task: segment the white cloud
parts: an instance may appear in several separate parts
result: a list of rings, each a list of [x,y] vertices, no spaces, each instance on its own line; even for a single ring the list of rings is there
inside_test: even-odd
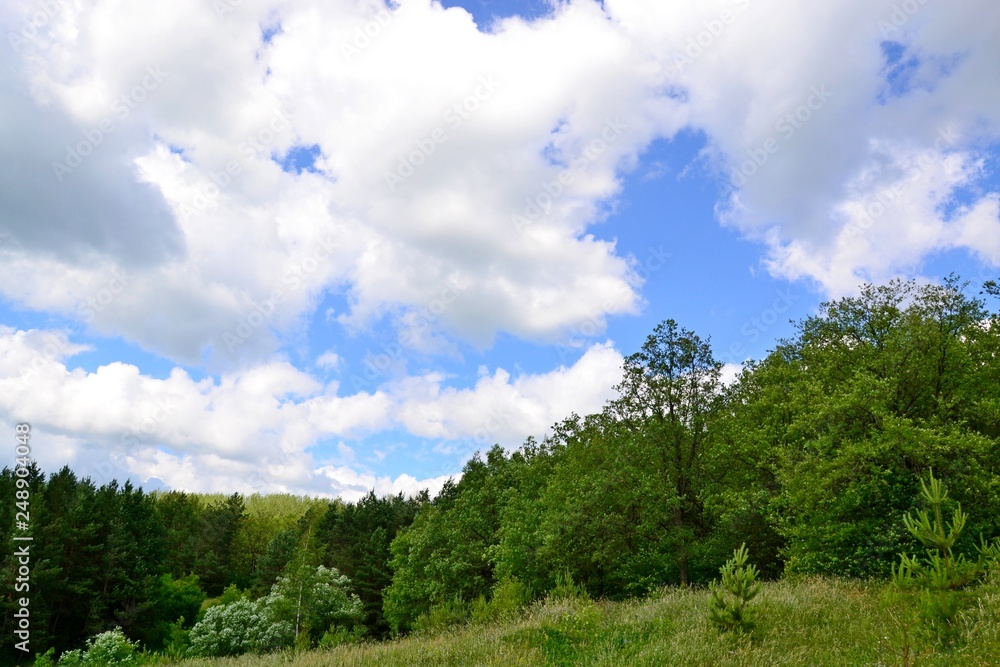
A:
[[[341,357],[332,351],[325,352],[316,359],[316,365],[327,370],[335,370],[338,368],[342,361]]]
[[[692,125],[707,132],[706,161],[740,186],[720,207],[721,220],[769,246],[768,268],[778,276],[815,279],[828,294],[852,292],[861,281],[918,273],[921,261],[942,249],[960,247],[995,263],[994,244],[988,235],[998,220],[988,215],[993,195],[982,192],[969,208],[978,210],[975,224],[947,214],[957,189],[977,182],[979,160],[1000,135],[1000,93],[991,82],[1000,53],[991,27],[1000,19],[1000,7],[982,0],[958,4],[826,2],[793,5],[743,0],[698,3],[664,2],[652,5],[634,0],[610,0],[608,10],[665,62],[672,57],[676,79],[688,92]],[[859,225],[860,207],[875,200],[885,188],[906,179],[905,193],[869,229]],[[888,61],[882,45],[890,40],[902,51],[902,70]],[[927,158],[916,178],[905,179],[906,164],[919,154]]]
[[[600,409],[620,376],[621,355],[608,344],[591,347],[573,366],[513,378],[503,368],[483,375],[470,389],[443,388],[439,375],[396,380],[372,393],[340,394],[338,382],[322,383],[285,362],[275,361],[234,373],[196,381],[178,367],[162,380],[142,374],[135,366],[114,361],[90,373],[67,365],[72,356],[86,349],[59,332],[0,329],[0,422],[31,422],[37,442],[57,442],[59,458],[39,457],[50,464],[70,463],[82,474],[155,477],[169,486],[208,491],[235,488],[332,494],[356,493],[361,487],[410,492],[420,485],[440,484],[452,470],[420,483],[408,475],[393,480],[359,469],[353,450],[341,442],[337,449],[341,463],[325,462],[313,449],[326,440],[384,433],[399,427],[416,436],[458,441],[475,439],[480,447],[499,441],[513,447],[529,435],[541,435],[555,422],[574,412],[585,414]]]
[[[390,11],[369,0],[284,4],[247,0],[225,12],[188,0],[149,9],[96,0],[84,6],[66,5],[22,46],[0,93],[17,130],[4,133],[11,194],[0,278],[3,294],[32,308],[81,316],[80,304],[95,296],[116,266],[132,270],[129,288],[88,320],[100,333],[120,335],[184,363],[259,363],[311,312],[326,289],[344,289],[350,298],[341,323],[360,329],[388,312],[404,330],[423,311],[438,309],[432,326],[484,346],[500,331],[535,340],[559,340],[583,322],[637,311],[639,279],[612,242],[587,233],[621,188],[620,178],[652,141],[690,126],[707,132],[709,164],[727,173],[754,172],[722,210],[724,221],[770,246],[769,266],[775,274],[816,279],[830,291],[914,266],[945,242],[923,228],[944,223],[939,208],[924,209],[919,220],[881,224],[885,235],[908,241],[890,253],[871,251],[880,233],[843,242],[850,206],[878,194],[893,159],[931,147],[939,129],[954,126],[962,140],[941,150],[930,173],[963,165],[951,185],[967,184],[984,144],[1000,132],[1000,94],[991,83],[999,53],[991,28],[1000,9],[984,0],[950,6],[917,3],[909,14],[862,2],[826,2],[789,6],[764,1],[664,2],[575,0],[534,22],[508,18],[482,34],[465,11],[424,0],[404,1]],[[47,171],[105,119],[114,125],[62,185]],[[908,92],[892,91],[882,41],[896,40],[916,60]],[[295,146],[318,146],[320,173],[286,174],[274,161]],[[914,201],[946,202],[954,191],[929,179],[911,186]],[[959,233],[964,246],[988,259],[993,248],[981,220],[977,232]],[[274,312],[252,327],[258,305],[277,296]],[[460,296],[444,304],[442,291],[461,284]],[[2,27],[19,29],[23,17],[8,14]],[[281,26],[266,44],[260,26]],[[449,348],[425,339],[426,350]]]
[[[161,77],[70,178],[119,185],[118,194],[85,208],[116,225],[102,232],[84,229],[64,244],[77,250],[41,263],[27,251],[28,226],[8,227],[16,242],[3,253],[2,293],[33,308],[79,316],[80,303],[93,296],[116,266],[132,267],[129,287],[91,317],[97,332],[121,335],[180,362],[199,363],[207,357],[221,368],[260,361],[308,314],[326,288],[346,288],[351,303],[341,322],[359,328],[388,312],[403,326],[417,313],[437,310],[433,328],[485,345],[501,330],[532,339],[555,340],[589,318],[637,311],[639,280],[613,243],[586,234],[600,203],[618,194],[620,170],[656,135],[670,134],[685,122],[679,102],[652,90],[662,81],[655,65],[591,2],[572,2],[541,22],[506,21],[494,35],[480,34],[466,12],[422,0],[400,3],[382,31],[360,54],[347,58],[343,48],[375,14],[375,4],[349,1],[276,5],[248,0],[221,17],[205,3],[181,2],[147,11],[97,0],[84,11],[69,6],[40,31],[7,84],[24,111],[19,136],[42,170],[63,152],[63,138],[51,146],[30,145],[30,137],[42,136],[35,108],[59,115],[69,137],[99,123],[154,70]],[[319,146],[321,173],[284,173],[273,160],[295,146]],[[35,174],[30,177],[38,197],[76,207],[72,192]],[[550,212],[521,231],[511,221],[532,202],[545,204],[558,187]],[[159,218],[118,208],[138,186]],[[277,294],[281,302],[257,327],[247,324],[257,306]],[[415,173],[390,192],[385,175],[419,160]],[[300,270],[318,245],[335,239],[309,271]],[[581,166],[565,185],[553,160]],[[442,308],[442,292],[455,283],[463,286],[459,297]],[[259,26],[277,23],[282,30],[264,45]],[[136,264],[137,247],[157,261]],[[65,211],[52,216],[70,225]],[[156,233],[143,233],[138,218]]]
[[[730,385],[735,382],[742,370],[742,366],[736,363],[728,362],[723,365],[721,372],[721,380],[724,385]]]
[[[484,368],[474,387],[462,390],[442,386],[444,377],[436,373],[395,382],[391,392],[401,397],[399,419],[410,433],[424,437],[454,439],[473,438],[481,447],[497,442],[513,448],[528,435],[541,435],[554,423],[575,412],[582,415],[597,412],[614,396],[613,386],[620,382],[623,357],[609,344],[592,346],[572,367],[560,367],[548,373],[513,378],[505,369],[497,369],[492,375]]]

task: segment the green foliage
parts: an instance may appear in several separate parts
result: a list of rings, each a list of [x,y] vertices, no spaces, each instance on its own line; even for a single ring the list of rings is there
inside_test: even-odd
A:
[[[607,413],[631,433],[631,452],[638,468],[631,471],[634,489],[653,500],[653,504],[639,503],[643,507],[663,508],[665,517],[655,512],[644,521],[660,533],[656,542],[664,543],[675,568],[678,584],[691,582],[692,559],[697,556],[691,548],[708,534],[708,519],[704,510],[704,498],[708,489],[705,461],[714,445],[712,425],[721,405],[722,390],[721,375],[722,363],[714,357],[709,343],[671,320],[666,320],[654,328],[638,352],[626,358],[623,368],[623,381],[616,387],[621,397],[608,405]]]
[[[379,638],[387,636],[391,629],[383,613],[383,591],[392,581],[390,544],[400,530],[411,525],[420,507],[429,501],[426,492],[408,500],[401,494],[379,498],[371,492],[354,504],[335,503],[329,507],[317,526],[317,537],[324,550],[323,563],[338,570],[351,579],[364,608],[365,624],[369,636]]]
[[[507,458],[501,447],[497,446],[488,452],[484,461],[478,455],[465,465],[462,478],[457,484],[447,483],[434,502],[425,506],[408,528],[401,530],[391,545],[393,580],[384,592],[384,615],[395,633],[412,630],[416,619],[436,606],[444,608],[456,598],[471,600],[488,593],[495,580],[494,565],[491,555],[497,547],[500,524],[515,468],[522,463]]]
[[[193,656],[219,657],[252,653],[266,653],[294,646],[308,648],[316,645],[329,632],[336,638],[342,628],[349,636],[361,636],[363,632],[361,604],[357,597],[349,592],[350,580],[335,570],[323,566],[311,567],[303,562],[285,572],[273,586],[268,597],[252,601],[234,585],[227,587],[219,604],[209,607],[203,617],[191,630],[187,638],[190,645],[186,653]]]
[[[418,616],[413,624],[413,631],[419,635],[435,635],[451,627],[465,623],[469,618],[469,609],[460,598],[436,603],[427,611]]]
[[[903,526],[902,517],[913,510],[920,486],[914,471],[932,467],[951,481],[957,498],[973,517],[960,541],[962,549],[972,547],[971,534],[995,534],[1000,528],[1000,517],[994,509],[1000,502],[1000,424],[995,388],[1000,377],[1000,327],[983,325],[989,316],[981,302],[965,295],[962,284],[951,278],[942,286],[899,282],[863,288],[861,295],[823,304],[820,314],[799,323],[797,336],[782,343],[739,381],[748,387],[733,406],[732,445],[735,453],[747,452],[761,469],[760,481],[770,488],[770,519],[785,542],[784,553],[789,571],[865,577],[887,577],[896,554],[910,547],[913,538]]]
[[[649,442],[636,437],[605,415],[568,420],[548,444],[555,452],[555,462],[533,460],[537,466],[551,466],[537,500],[538,519],[533,536],[526,545],[530,551],[522,557],[530,562],[529,570],[537,573],[530,585],[542,591],[551,588],[557,576],[568,572],[595,597],[619,598],[639,594],[678,577],[677,559],[670,539],[665,539],[664,526],[672,526],[674,518],[671,493],[658,476],[650,473],[657,469]],[[511,563],[503,572],[519,572]],[[503,515],[521,522],[513,512]]]
[[[276,535],[285,530],[294,529],[297,522],[309,511],[326,510],[327,502],[280,494],[265,497],[255,494],[245,499],[246,510],[232,541],[230,581],[244,588],[250,588],[258,584],[261,578],[258,573]],[[276,578],[278,572],[274,572],[274,577],[264,583],[263,591],[267,590]]]
[[[148,649],[159,650],[167,645],[174,631],[174,626],[179,618],[192,619],[185,627],[190,627],[196,618],[206,597],[195,574],[175,580],[170,574],[165,574],[160,577],[157,593],[151,602],[149,629],[141,634],[141,638]]]
[[[294,527],[288,527],[276,533],[270,540],[263,554],[259,555],[251,589],[255,595],[264,595],[271,587],[288,563],[293,560],[299,541],[298,530]]]
[[[124,635],[120,628],[98,635],[88,642],[86,654],[84,660],[84,667],[130,667],[141,663],[138,644],[130,642]]]
[[[751,633],[755,626],[753,609],[749,607],[750,602],[759,594],[762,585],[757,579],[759,570],[753,565],[747,565],[749,553],[743,544],[720,569],[721,583],[712,582],[710,586],[711,596],[709,604],[709,621],[722,632],[733,631],[740,633]]]
[[[327,631],[342,628],[351,631],[363,621],[363,610],[359,598],[350,592],[350,580],[336,570],[321,565],[314,568],[305,566],[287,571],[273,586],[270,593],[264,601],[269,618],[276,624],[285,624],[293,627],[293,640],[297,645],[314,646]]]
[[[56,667],[55,648],[51,648],[43,654],[37,654],[32,667]]]
[[[211,596],[220,594],[230,581],[234,563],[234,542],[245,516],[245,506],[243,498],[240,494],[233,494],[226,499],[206,508],[202,515],[201,528],[197,558],[194,563],[194,573],[198,575],[207,594]]]
[[[470,608],[470,617],[473,622],[484,623],[509,620],[518,616],[531,599],[531,592],[529,588],[515,577],[505,577],[494,584],[489,601],[481,596],[474,601]]]
[[[142,660],[138,645],[128,640],[120,628],[99,634],[88,640],[84,649],[76,649],[64,652],[58,662],[58,667],[137,667],[142,664]],[[50,651],[46,654],[36,659],[35,667],[49,667],[53,664],[51,658],[54,651]]]
[[[553,601],[566,600],[589,600],[590,598],[585,587],[574,582],[572,575],[569,571],[565,571],[556,575],[554,587],[548,591],[546,598]]]
[[[186,628],[185,618],[181,616],[174,622],[169,625],[162,653],[170,660],[175,661],[182,659],[187,652],[187,649],[190,645],[190,630]]]
[[[358,644],[364,640],[366,632],[365,626],[361,625],[355,625],[352,629],[342,626],[336,626],[326,631],[320,639],[317,646],[322,649],[332,649],[342,645],[353,644]]]
[[[84,667],[84,658],[85,652],[81,649],[75,649],[62,653],[58,662],[58,667]]]
[[[916,620],[911,612],[899,621],[904,630],[904,654],[909,651],[911,628],[915,627],[924,637],[929,644],[946,648],[952,648],[963,634],[969,617],[965,613],[973,599],[971,587],[981,582],[994,564],[1000,542],[990,545],[983,544],[974,560],[961,553],[956,554],[954,548],[968,520],[960,505],[956,505],[948,522],[944,518],[944,507],[949,495],[940,480],[930,470],[927,481],[921,480],[921,494],[930,509],[920,509],[915,516],[908,514],[903,517],[907,530],[926,548],[923,557],[901,553],[898,567],[894,565],[892,580],[893,593],[888,600],[900,606],[910,605],[916,612]]]

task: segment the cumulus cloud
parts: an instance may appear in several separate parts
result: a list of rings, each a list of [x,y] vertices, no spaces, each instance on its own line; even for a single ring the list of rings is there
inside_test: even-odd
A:
[[[505,370],[486,371],[473,388],[458,390],[442,386],[440,376],[404,378],[370,393],[341,394],[338,382],[324,383],[284,362],[274,361],[219,377],[196,380],[177,367],[164,379],[144,375],[136,366],[115,361],[89,373],[70,366],[70,358],[87,349],[59,331],[17,331],[0,327],[0,422],[31,422],[43,463],[72,463],[84,474],[104,475],[113,469],[145,479],[155,478],[172,487],[208,491],[232,488],[337,495],[372,489],[394,493],[438,485],[457,469],[420,482],[410,475],[389,479],[362,468],[343,440],[383,434],[400,427],[412,434],[450,441],[473,440],[481,447],[498,441],[513,447],[529,435],[542,435],[551,424],[574,411],[583,414],[600,409],[620,374],[621,356],[608,344],[593,346],[572,366],[544,373],[514,377]],[[315,447],[339,439],[338,453],[328,461]]]
[[[34,173],[31,197],[48,199],[64,207],[52,215],[78,235],[62,245],[93,251],[84,259],[64,253],[39,266],[25,249],[32,238],[19,217],[4,222],[18,243],[6,248],[5,271],[37,280],[2,280],[4,294],[33,308],[75,316],[116,266],[135,265],[127,292],[90,314],[97,332],[119,334],[184,364],[214,359],[224,367],[264,359],[328,289],[346,289],[351,306],[340,321],[354,330],[388,314],[401,325],[436,302],[449,285],[461,285],[461,296],[435,319],[437,328],[484,346],[500,331],[538,340],[556,340],[589,317],[637,312],[639,280],[613,243],[588,234],[601,205],[619,193],[621,171],[653,137],[677,131],[685,119],[680,103],[656,89],[656,67],[593,2],[570,3],[540,22],[507,20],[492,34],[480,33],[466,12],[419,0],[388,8],[371,2],[297,3],[279,6],[249,0],[220,13],[204,3],[182,2],[152,10],[124,9],[99,0],[84,8],[67,5],[29,40],[6,85],[22,110],[18,140],[38,152],[41,171],[64,152],[62,135],[52,138],[55,147],[30,145],[49,120],[32,112],[41,108],[58,118],[74,141],[118,108],[127,109],[128,128],[116,126],[65,180],[89,178],[119,188],[87,210],[108,228],[75,227],[65,209],[79,206],[72,190]],[[236,334],[267,300],[276,304],[249,337]],[[358,31],[372,25],[380,32],[359,42]]]
[[[430,438],[474,438],[481,446],[499,442],[511,447],[521,443],[526,435],[543,434],[551,425],[575,412],[581,414],[597,413],[614,394],[613,386],[621,380],[622,355],[609,344],[592,346],[572,367],[562,366],[548,373],[515,377],[503,369],[497,369],[491,374],[484,367],[474,387],[461,389],[442,386],[445,379],[440,373],[405,379],[394,384],[391,392],[401,397],[398,419],[410,433]]]
[[[830,294],[851,292],[862,282],[917,272],[923,259],[944,248],[961,248],[995,264],[993,193],[983,192],[961,211],[953,211],[955,198],[963,189],[978,182],[982,160],[1000,134],[999,95],[988,74],[1000,56],[991,28],[1000,18],[1000,10],[993,2],[965,2],[959,6],[915,1],[899,3],[825,2],[791,6],[741,0],[698,3],[663,2],[653,6],[631,0],[611,0],[607,9],[665,62],[671,59],[675,80],[687,91],[692,125],[704,131],[708,139],[703,161],[724,180],[719,219],[769,247],[766,263],[772,273],[792,279],[811,278]]]

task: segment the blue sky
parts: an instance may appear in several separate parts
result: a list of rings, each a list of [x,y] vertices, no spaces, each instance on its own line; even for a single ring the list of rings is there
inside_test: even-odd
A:
[[[359,1],[273,3],[257,0],[214,7],[179,2],[155,18],[131,10],[110,16],[97,0],[86,10],[59,9],[33,28],[17,13],[0,14],[10,47],[2,53],[0,150],[9,158],[0,187],[0,347],[0,414],[5,424],[32,423],[36,459],[49,471],[66,464],[100,481],[128,477],[149,487],[218,491],[276,491],[343,496],[437,488],[476,451],[497,443],[511,449],[572,413],[596,411],[612,396],[621,363],[662,319],[672,318],[711,341],[730,378],[747,358],[759,358],[824,300],[855,293],[861,283],[901,277],[937,282],[953,271],[977,284],[1000,273],[997,48],[987,27],[999,11],[983,1],[946,9],[829,1],[774,14],[764,2],[504,2],[405,0],[386,6]],[[167,38],[183,29],[187,42]]]

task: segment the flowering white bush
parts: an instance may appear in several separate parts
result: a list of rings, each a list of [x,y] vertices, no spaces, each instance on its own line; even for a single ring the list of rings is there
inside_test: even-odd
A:
[[[276,621],[283,621],[293,625],[298,624],[298,634],[310,635],[310,642],[314,643],[335,626],[347,628],[361,623],[363,619],[363,608],[358,596],[348,593],[350,580],[336,569],[320,565],[314,569],[304,568],[287,576],[281,576],[272,587],[266,601],[269,612]]]
[[[138,645],[128,640],[120,628],[99,634],[88,640],[85,650],[77,649],[65,652],[60,658],[58,663],[59,667],[133,667],[139,665]]]
[[[204,618],[193,626],[189,636],[190,646],[187,653],[194,656],[216,657],[237,655],[250,652],[265,653],[292,645],[295,629],[287,622],[277,622],[269,615],[265,600],[255,601],[240,600],[232,603],[214,606],[207,610]]]
[[[328,631],[336,627],[347,629],[358,627],[363,618],[362,604],[356,595],[347,593],[351,581],[336,570],[324,567],[293,567],[273,585],[268,597],[256,601],[240,600],[211,607],[190,632],[188,655],[193,656],[217,657],[238,655],[251,652],[266,653],[292,646],[297,638],[303,643],[312,645]]]

